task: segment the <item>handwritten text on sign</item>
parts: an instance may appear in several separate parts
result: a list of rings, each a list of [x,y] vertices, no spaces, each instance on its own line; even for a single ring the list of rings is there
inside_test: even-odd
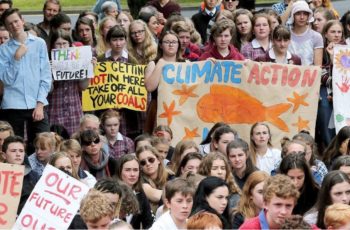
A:
[[[0,205],[0,229],[8,229],[12,227],[15,222],[16,218],[18,205],[20,200],[24,174],[24,166],[20,165],[17,165],[0,163],[0,198],[1,196]]]
[[[319,97],[319,90],[320,68],[312,66],[283,65],[275,63],[261,63],[250,61],[245,62],[237,61],[218,61],[214,62],[209,61],[186,63],[167,63],[163,61],[158,62],[153,74],[162,76],[157,94],[163,97],[158,97],[157,124],[168,124],[174,133],[174,144],[183,139],[191,139],[200,142],[210,128],[217,122],[224,122],[229,124],[239,132],[240,136],[246,140],[250,138],[249,132],[252,125],[257,122],[265,122],[269,124],[276,144],[282,137],[294,134],[304,129],[308,130],[312,133],[314,131],[316,114]]]
[[[79,181],[50,165],[47,165],[39,181],[36,185],[18,218],[14,227],[16,229],[68,229],[69,226],[79,208],[81,199],[89,191],[88,187]]]
[[[95,68],[95,77],[90,80],[89,87],[83,91],[83,111],[91,111],[112,108],[126,108],[138,111],[145,111],[147,102],[147,93],[144,82],[144,76],[145,66],[118,62],[98,62]]]
[[[54,80],[75,80],[80,79],[89,78],[93,77],[93,66],[91,62],[92,60],[92,52],[90,46],[82,46],[80,47],[71,47],[63,49],[53,49],[51,52],[52,68],[52,72]]]

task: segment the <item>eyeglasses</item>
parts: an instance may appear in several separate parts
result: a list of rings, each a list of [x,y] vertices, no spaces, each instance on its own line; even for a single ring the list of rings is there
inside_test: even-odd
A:
[[[130,32],[131,36],[136,36],[138,34],[142,34],[146,31],[144,30],[137,30],[139,31]]]
[[[100,138],[97,138],[93,141],[85,141],[83,140],[82,139],[81,144],[85,146],[89,146],[93,143],[96,144],[100,143]]]
[[[162,43],[169,46],[172,45],[173,46],[178,44],[178,41],[163,41]]]
[[[146,159],[140,161],[140,165],[143,166],[144,166],[148,163],[147,162],[151,164],[155,162],[156,158],[152,157],[150,157]]]

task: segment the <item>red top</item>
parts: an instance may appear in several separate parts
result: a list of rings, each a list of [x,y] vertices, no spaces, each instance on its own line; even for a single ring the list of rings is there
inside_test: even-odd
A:
[[[214,58],[220,60],[245,60],[244,56],[239,52],[237,48],[236,49],[233,45],[229,45],[230,54],[225,57],[224,57],[220,54],[215,46],[213,46],[210,48],[199,57],[199,61],[205,60],[209,58]]]

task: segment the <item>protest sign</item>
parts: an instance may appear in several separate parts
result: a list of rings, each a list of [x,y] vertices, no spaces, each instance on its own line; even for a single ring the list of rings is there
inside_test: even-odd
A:
[[[146,65],[136,65],[128,63],[114,62],[98,62],[95,68],[95,76],[90,81],[88,88],[83,91],[82,107],[84,111],[91,111],[112,108],[125,108],[138,111],[146,111],[147,101],[147,93],[144,82],[144,73]]]
[[[80,202],[84,195],[88,192],[89,188],[81,182],[54,167],[50,165],[47,165],[44,170],[43,174],[30,195],[14,226],[14,229],[67,229],[72,221],[80,206]]]
[[[51,67],[54,80],[76,80],[93,77],[93,72],[92,55],[91,46],[81,46],[79,47],[72,47],[60,49],[53,49],[51,52],[51,57],[52,63]]]
[[[316,115],[319,96],[319,82],[321,71],[319,67],[309,66],[282,65],[275,63],[261,63],[250,61],[245,62],[237,61],[218,61],[214,62],[209,61],[186,63],[172,63],[158,62],[154,74],[160,74],[161,78],[158,90],[158,98],[157,123],[169,125],[174,134],[174,144],[183,139],[191,139],[199,143],[206,135],[209,129],[217,122],[225,122],[237,130],[242,138],[249,141],[249,132],[252,125],[257,122],[265,122],[270,126],[275,144],[279,143],[280,138],[294,134],[303,129],[314,132]]]
[[[23,182],[24,172],[24,165],[16,165],[12,164],[0,163],[0,198],[1,196],[0,203],[0,229],[8,229],[12,227],[15,222],[17,214],[17,210],[19,203],[21,195]]]
[[[350,46],[340,45],[336,45],[334,49],[332,81],[333,87],[333,99],[334,119],[335,127],[337,133],[343,126],[350,126],[350,91],[349,93],[350,87]]]

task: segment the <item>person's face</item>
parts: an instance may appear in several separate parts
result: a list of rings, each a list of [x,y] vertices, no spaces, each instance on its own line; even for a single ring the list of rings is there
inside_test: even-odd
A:
[[[118,24],[117,23],[115,20],[106,20],[103,27],[102,31],[102,35],[105,40],[107,35],[108,31],[114,26]]]
[[[193,197],[190,195],[184,195],[180,192],[176,192],[174,196],[169,200],[171,201],[166,200],[166,204],[170,211],[170,214],[175,221],[178,222],[185,222],[188,217],[189,217],[193,204]]]
[[[342,26],[338,24],[334,24],[329,28],[325,34],[326,39],[330,42],[336,43],[337,44],[341,42],[342,40],[342,35],[343,33]]]
[[[273,31],[279,24],[278,19],[277,18],[273,16],[269,16],[269,18],[271,22],[271,30]]]
[[[116,17],[118,14],[118,9],[116,8],[112,8],[114,7],[110,8],[110,9],[105,11],[106,16],[110,16],[114,18],[116,18]]]
[[[15,37],[22,33],[24,30],[24,21],[17,13],[13,13],[6,18],[5,22],[5,26],[6,28],[13,37]]]
[[[129,27],[131,22],[130,21],[130,20],[126,14],[122,13],[121,12],[118,16],[117,20],[117,24],[118,24],[126,30],[124,31],[129,31]]]
[[[125,162],[123,165],[122,171],[121,174],[121,178],[128,186],[133,187],[137,182],[139,178],[139,172],[140,174],[139,167],[139,163],[135,160],[130,160],[132,161]]]
[[[112,220],[112,217],[108,216],[106,216],[102,218],[96,222],[91,222],[87,221],[86,223],[87,227],[87,229],[92,230],[107,230],[109,225]]]
[[[267,18],[263,17],[260,17],[256,19],[254,27],[254,33],[257,39],[264,39],[268,37],[269,37],[270,33],[270,27]]]
[[[257,125],[253,130],[252,138],[251,136],[253,142],[254,142],[257,147],[262,147],[267,146],[270,136],[268,128],[264,125]]]
[[[189,153],[194,152],[198,152],[198,151],[195,147],[191,147],[189,148],[184,150],[182,154],[181,153],[180,161]]]
[[[345,182],[338,183],[333,186],[330,191],[330,195],[332,202],[332,204],[338,203],[349,204],[350,200],[350,185],[348,182],[344,181]]]
[[[305,176],[305,174],[303,170],[296,168],[292,169],[290,169],[287,173],[287,177],[288,175],[291,179],[293,183],[297,188],[299,190],[301,190],[304,184]]]
[[[228,190],[227,186],[220,186],[222,187],[218,187],[212,191],[212,192],[206,199],[210,207],[217,211],[219,214],[223,214],[228,203],[229,190]]]
[[[350,166],[342,166],[338,169],[341,171],[347,174],[349,177],[350,179]]]
[[[172,34],[169,34],[165,35],[161,44],[162,49],[163,51],[163,55],[166,56],[171,57],[176,56],[176,54],[179,48],[179,42],[176,36]]]
[[[323,28],[324,26],[327,22],[326,18],[324,16],[321,12],[318,12],[314,14],[314,19],[313,26],[315,30],[316,31],[320,33],[322,33]]]
[[[43,13],[44,13],[44,19],[46,22],[50,22],[54,16],[58,14],[59,12],[59,5],[57,4],[52,3],[48,2],[46,5],[46,6]]]
[[[232,36],[229,29],[226,29],[226,30],[219,34],[218,36],[214,37],[214,39],[216,46],[218,49],[219,50],[226,50],[230,44],[232,37]]]
[[[5,158],[7,163],[21,165],[23,164],[24,160],[25,153],[23,144],[19,142],[14,142],[9,144],[7,149],[4,155]]]
[[[299,11],[294,14],[294,25],[297,26],[302,27],[307,25],[308,23],[309,13],[304,11]]]
[[[305,150],[304,146],[301,145],[297,143],[292,143],[288,146],[287,151],[287,155],[292,152],[305,152]]]
[[[100,123],[92,119],[86,119],[82,124],[80,130],[82,132],[88,130],[92,130],[98,133],[99,133],[99,127]]]
[[[267,220],[270,226],[275,228],[278,227],[278,228],[284,223],[286,218],[290,217],[292,215],[292,211],[294,207],[295,203],[294,198],[290,197],[291,198],[280,198],[275,195],[274,195],[269,202],[264,201],[264,207],[267,211],[266,214]]]
[[[154,154],[150,151],[146,150],[146,151],[141,152],[139,156],[139,160],[143,173],[144,173],[149,176],[152,176],[157,174],[158,169],[160,162]]]
[[[67,152],[69,155],[72,161],[73,165],[74,168],[76,172],[77,172],[80,166],[81,160],[81,155],[75,152],[71,151],[67,151]]]
[[[55,167],[62,170],[69,172],[71,175],[73,172],[73,170],[71,160],[67,157],[62,157],[58,159],[57,159],[54,165],[54,167]]]
[[[92,42],[93,38],[92,31],[89,25],[84,24],[80,24],[78,27],[78,33],[84,44],[88,44],[88,43]]]
[[[132,39],[136,44],[140,44],[144,42],[145,38],[145,29],[142,24],[139,24],[137,23],[130,26],[130,34]]]
[[[2,151],[2,146],[3,144],[5,139],[10,136],[10,132],[11,131],[8,130],[0,132],[0,151]]]
[[[219,141],[217,142],[214,141],[214,146],[217,150],[225,155],[226,155],[226,151],[227,147],[228,144],[235,139],[234,134],[230,132],[231,133],[225,133],[221,135]]]
[[[61,29],[69,33],[71,32],[71,23],[67,22],[69,23],[64,23],[59,26],[58,29]]]
[[[239,15],[236,19],[236,24],[238,32],[242,35],[246,35],[250,33],[251,33],[252,28],[252,24],[250,19],[247,15],[241,14],[243,15]]]
[[[84,144],[82,144],[82,148],[88,155],[92,157],[95,156],[99,155],[99,154],[101,150],[102,144],[102,140],[101,142],[100,138],[97,138],[92,141],[92,142]]]
[[[251,191],[251,196],[250,198],[258,210],[262,209],[264,205],[263,196],[263,190],[264,182],[259,182]]]
[[[228,157],[231,163],[233,170],[238,170],[247,168],[246,167],[246,163],[247,157],[246,153],[241,149],[243,148],[231,148],[228,154]]]
[[[4,11],[10,8],[10,4],[6,3],[1,3],[0,6],[0,17],[4,12]]]
[[[104,128],[107,138],[115,138],[117,135],[119,131],[120,124],[120,120],[116,117],[112,117],[107,119],[106,119],[104,123]]]
[[[323,0],[312,0],[312,2],[316,9],[317,8],[322,6],[322,4]]]
[[[150,30],[153,34],[157,34],[159,29],[160,24],[159,23],[159,22],[155,16],[153,16],[149,19],[148,26]]]
[[[70,42],[62,38],[58,38],[54,43],[54,48],[57,49],[65,48],[69,48],[70,44],[68,43]]]
[[[231,11],[237,10],[236,9],[237,5],[238,7],[239,1],[237,0],[225,0],[223,1],[224,9]]]
[[[48,162],[50,156],[53,152],[53,148],[52,150],[49,146],[45,146],[44,148],[41,148],[41,146],[36,146],[36,151],[37,159],[41,162],[45,163]]]
[[[172,139],[171,134],[166,131],[157,131],[154,135],[158,137],[162,137],[166,139],[170,144]]]
[[[169,145],[161,143],[157,144],[156,146],[154,146],[158,151],[162,158],[163,159],[165,159],[168,153],[169,149]]]
[[[186,173],[187,172],[191,172],[195,174],[196,174],[199,168],[199,166],[201,162],[201,160],[197,159],[193,159],[189,160],[185,166],[180,170],[182,170],[182,174]]]
[[[139,141],[137,144],[137,146],[135,146],[135,149],[148,145],[148,146],[152,146],[151,142],[148,140],[141,140],[143,141]]]
[[[210,176],[215,176],[220,178],[224,180],[226,179],[227,170],[226,167],[224,160],[220,159],[215,159],[212,164]]]
[[[10,38],[9,32],[6,30],[0,30],[0,45],[3,44],[9,40]]]
[[[287,53],[288,47],[290,43],[290,39],[285,39],[279,38],[281,39],[273,39],[273,43],[274,51],[279,54],[285,54]]]
[[[217,0],[205,0],[204,3],[205,1],[205,5],[208,10],[212,10],[216,7],[217,3]]]
[[[126,42],[126,38],[124,37],[114,37],[116,38],[111,38],[110,42],[110,46],[113,52],[114,51],[116,53],[121,54],[124,48],[125,48]]]

